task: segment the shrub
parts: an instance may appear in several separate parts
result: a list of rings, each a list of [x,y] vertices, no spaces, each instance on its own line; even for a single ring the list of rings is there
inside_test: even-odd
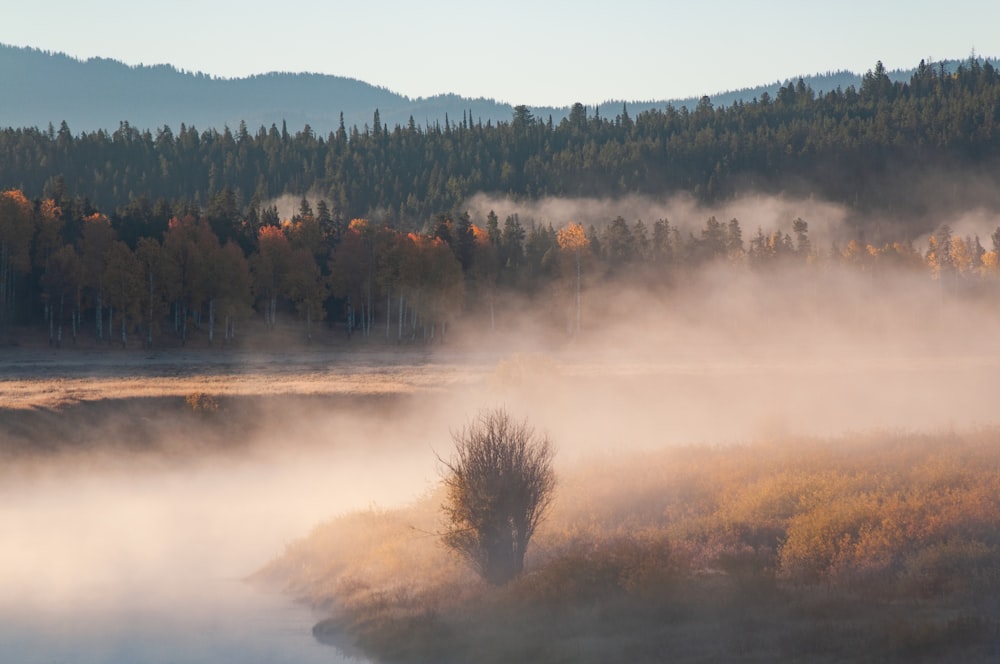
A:
[[[552,449],[546,436],[538,436],[525,422],[515,422],[503,408],[481,412],[472,424],[453,435],[457,455],[450,461],[443,462],[447,470],[445,479],[446,497],[443,509],[448,523],[443,537],[445,544],[465,557],[488,583],[499,585],[505,583],[521,572],[528,543],[550,504],[554,488],[554,474],[551,467]]]
[[[211,395],[197,392],[186,395],[185,401],[188,407],[195,412],[215,412],[219,410],[220,406],[218,399]]]

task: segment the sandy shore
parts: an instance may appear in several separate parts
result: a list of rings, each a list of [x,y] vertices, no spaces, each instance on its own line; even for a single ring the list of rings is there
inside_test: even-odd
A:
[[[53,408],[73,403],[103,399],[184,396],[197,392],[221,396],[262,396],[280,394],[311,395],[410,393],[437,390],[476,381],[496,367],[496,357],[458,358],[421,350],[298,350],[291,352],[258,352],[213,350],[145,352],[140,351],[0,349],[0,409]]]

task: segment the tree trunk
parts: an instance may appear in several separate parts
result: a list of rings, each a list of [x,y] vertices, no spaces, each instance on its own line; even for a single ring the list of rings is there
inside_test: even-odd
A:
[[[96,328],[95,332],[97,341],[101,341],[103,338],[103,312],[102,293],[98,290],[95,303],[96,313],[95,322]]]
[[[404,297],[401,292],[399,297],[398,328],[398,335],[397,342],[401,342],[402,338],[404,320],[405,316],[404,301]]]
[[[153,342],[152,333],[153,335],[154,311],[154,290],[153,275],[150,270],[148,277],[149,289],[149,301],[146,337],[146,344],[147,348],[152,348]]]
[[[7,300],[8,279],[7,275],[8,269],[8,247],[6,241],[0,244],[0,322],[5,319]]]
[[[64,300],[64,294],[61,294],[60,298],[59,313],[59,320],[57,330],[56,346],[57,348],[61,347],[62,336],[63,322]]]
[[[576,333],[579,333],[581,326],[581,259],[579,249],[576,253]]]
[[[486,545],[485,558],[482,562],[482,568],[483,577],[490,583],[494,585],[502,585],[516,576],[523,570],[524,549],[518,546],[518,538],[516,533],[502,530],[491,537]]]
[[[209,324],[208,337],[209,345],[211,346],[213,342],[214,338],[214,329],[215,307],[215,299],[214,297],[209,300]]]
[[[415,340],[416,336],[416,331],[418,324],[418,311],[419,305],[420,293],[418,290],[415,300],[411,309],[411,338]]]
[[[374,320],[373,311],[373,280],[374,258],[374,243],[369,240],[368,253],[368,270],[366,286],[366,295],[367,315],[364,319],[365,329],[365,338],[369,337],[371,333]]]
[[[10,310],[12,319],[14,318],[16,307],[16,274],[13,265],[11,265],[9,278],[10,282],[10,287],[9,291],[10,299]]]

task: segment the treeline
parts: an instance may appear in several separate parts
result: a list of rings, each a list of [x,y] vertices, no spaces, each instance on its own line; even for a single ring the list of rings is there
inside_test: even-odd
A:
[[[573,333],[580,329],[583,292],[596,283],[668,288],[680,277],[707,265],[727,264],[733,269],[761,270],[797,264],[816,271],[835,263],[872,273],[902,269],[940,280],[954,293],[968,292],[1000,275],[1000,227],[992,234],[988,250],[978,237],[955,236],[947,225],[939,227],[922,253],[907,241],[874,246],[854,239],[842,247],[818,248],[810,242],[808,221],[796,218],[788,229],[757,230],[746,240],[738,218],[723,222],[710,216],[698,232],[685,232],[667,219],[628,222],[620,216],[598,227],[569,222],[559,228],[510,215],[502,221],[491,211],[485,219],[437,214],[427,233],[406,232],[360,218],[339,224],[321,199],[315,211],[305,198],[291,220],[246,216],[217,234],[212,215],[181,210],[165,219],[163,232],[129,238],[105,213],[63,208],[53,199],[30,200],[19,189],[0,193],[0,325],[46,326],[53,347],[89,334],[99,342],[152,346],[165,336],[183,345],[193,329],[210,344],[231,342],[251,318],[273,329],[280,319],[299,320],[306,339],[323,319],[353,334],[399,343],[442,339],[453,321],[470,312],[496,326],[498,317],[520,315],[503,307],[508,295],[545,298],[547,315]]]
[[[706,202],[725,199],[746,191],[781,192],[818,196],[862,212],[876,211],[916,224],[936,202],[965,204],[966,189],[944,186],[934,189],[913,184],[967,168],[992,181],[989,169],[1000,156],[1000,75],[992,63],[971,59],[953,71],[922,62],[908,82],[892,82],[881,63],[863,77],[861,85],[818,94],[800,80],[750,102],[715,108],[707,96],[692,110],[669,107],[630,115],[627,108],[594,111],[577,103],[562,121],[536,117],[524,106],[517,107],[510,122],[484,123],[467,114],[424,129],[412,122],[389,128],[375,111],[371,124],[318,135],[308,126],[293,134],[284,126],[199,131],[191,126],[140,129],[123,122],[116,131],[73,134],[69,126],[0,130],[0,188],[19,188],[32,198],[77,199],[120,217],[131,226],[122,233],[136,238],[164,220],[157,207],[207,209],[221,196],[242,213],[263,214],[270,200],[281,194],[311,195],[328,200],[331,217],[340,224],[361,216],[404,230],[420,230],[437,213],[456,210],[474,193],[484,192],[517,198],[560,196],[613,197],[633,193],[663,196],[683,190]],[[914,228],[913,237],[931,228]]]

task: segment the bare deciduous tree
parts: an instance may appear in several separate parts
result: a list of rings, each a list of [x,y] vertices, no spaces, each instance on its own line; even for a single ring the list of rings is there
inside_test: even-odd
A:
[[[535,432],[527,423],[514,421],[504,408],[482,410],[472,423],[453,435],[457,452],[451,461],[442,461],[446,468],[444,481],[447,492],[443,510],[448,523],[443,538],[446,545],[463,555],[490,584],[504,584],[522,571],[526,546],[551,502],[555,484],[552,462],[553,451],[548,438]]]

